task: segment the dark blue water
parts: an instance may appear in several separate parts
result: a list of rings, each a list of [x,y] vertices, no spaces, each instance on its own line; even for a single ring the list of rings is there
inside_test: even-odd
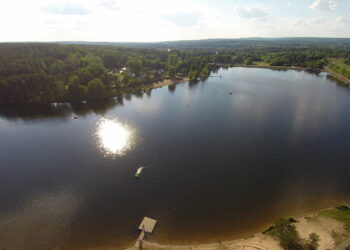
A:
[[[98,103],[65,104],[45,106],[0,106],[0,249],[75,249],[132,246],[139,233],[137,227],[143,217],[148,216],[158,220],[158,225],[151,239],[164,243],[196,243],[238,238],[260,231],[280,216],[299,216],[342,203],[350,203],[350,90],[327,79],[325,72],[317,75],[301,71],[276,71],[265,69],[232,68],[228,70],[222,70],[204,82],[182,83],[141,94]],[[150,166],[143,170],[141,178],[137,181],[132,177],[140,165]]]

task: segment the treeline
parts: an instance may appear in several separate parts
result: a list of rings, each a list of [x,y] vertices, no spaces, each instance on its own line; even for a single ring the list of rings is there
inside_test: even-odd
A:
[[[213,62],[223,63],[227,61],[223,55],[207,54],[155,49],[134,49],[109,46],[69,45],[55,44],[0,44],[0,103],[39,103],[73,101],[90,100],[95,100],[143,90],[144,84],[168,78],[181,78],[188,77],[192,80],[208,78]]]
[[[112,45],[137,48],[169,48],[173,49],[190,50],[211,49],[215,50],[220,49],[229,49],[233,50],[242,49],[272,49],[270,48],[282,49],[295,48],[299,49],[322,48],[350,48],[350,38],[329,38],[307,37],[265,38],[254,37],[256,38],[221,39],[188,40],[178,41],[156,42],[147,43],[123,42],[77,42],[83,44],[106,45]],[[66,43],[74,43],[72,42],[63,42]]]
[[[309,68],[322,68],[330,62],[328,58],[344,58],[345,63],[350,63],[350,52],[348,48],[303,48],[295,47],[281,48],[271,47],[239,50],[224,48],[219,49],[183,50],[161,49],[132,48],[103,45],[94,45],[35,43],[11,43],[7,44],[0,44],[0,103],[40,103],[91,100],[96,100],[120,95],[124,93],[139,92],[145,89],[145,84],[168,78],[183,78],[187,77],[192,81],[207,78],[212,70],[221,65],[251,65],[260,62],[273,66],[293,66]]]
[[[267,49],[245,50],[237,52],[233,63],[237,64],[252,65],[257,62],[263,62],[268,64],[271,66],[301,67],[315,69],[321,69],[328,64],[330,58],[347,58],[350,62],[350,49],[332,49],[326,48],[302,49],[293,48],[289,49]]]

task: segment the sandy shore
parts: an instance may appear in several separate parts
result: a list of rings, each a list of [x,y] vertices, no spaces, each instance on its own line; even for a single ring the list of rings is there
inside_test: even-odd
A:
[[[334,219],[324,215],[324,211],[313,215],[295,219],[298,221],[294,224],[302,239],[307,239],[310,233],[314,233],[318,234],[320,238],[318,250],[326,250],[330,249],[343,250],[350,244],[350,228],[346,226],[343,222]],[[277,239],[267,234],[260,233],[247,237],[243,239],[221,242],[217,242],[209,244],[178,245],[173,245],[161,244],[153,242],[149,239],[142,242],[142,249],[180,249],[178,250],[187,249],[214,250],[223,249],[270,250],[283,250]],[[132,247],[127,250],[132,250],[137,248]]]
[[[154,82],[150,84],[146,84],[147,87],[152,88],[159,88],[165,86],[173,85],[179,83],[189,81],[189,78],[185,77],[186,78],[166,79],[160,81]]]
[[[178,246],[170,245],[162,245],[154,243],[148,241],[144,241],[142,245],[143,249],[173,249],[171,250],[177,249],[181,250],[184,249],[198,249],[207,250],[230,249],[257,249],[268,250],[277,249],[275,250],[283,249],[279,245],[277,241],[276,241],[271,237],[261,233],[246,239],[244,239],[222,242],[213,243],[209,244],[189,245]],[[134,248],[129,248],[132,249]]]

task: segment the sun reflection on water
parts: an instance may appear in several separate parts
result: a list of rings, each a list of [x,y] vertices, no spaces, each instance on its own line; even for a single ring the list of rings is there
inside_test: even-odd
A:
[[[122,123],[117,120],[113,120],[102,118],[98,121],[96,136],[98,141],[98,145],[100,149],[105,155],[105,156],[109,156],[116,157],[124,155],[132,148],[134,141],[134,133],[132,129],[125,124]]]

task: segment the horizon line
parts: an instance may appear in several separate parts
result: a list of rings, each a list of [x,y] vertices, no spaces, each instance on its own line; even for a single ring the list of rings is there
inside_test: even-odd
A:
[[[258,39],[298,39],[302,38],[307,39],[350,39],[350,37],[327,37],[309,36],[311,37],[304,36],[306,37],[300,36],[286,36],[284,37],[250,37],[228,38],[214,38],[192,39],[171,40],[157,41],[104,41],[82,40],[58,40],[42,41],[38,40],[26,41],[0,41],[0,43],[62,43],[66,42],[69,43],[76,42],[85,43],[83,42],[90,43],[150,43],[148,44],[155,43],[180,42],[193,41],[219,40],[230,40],[251,39],[251,40]]]

